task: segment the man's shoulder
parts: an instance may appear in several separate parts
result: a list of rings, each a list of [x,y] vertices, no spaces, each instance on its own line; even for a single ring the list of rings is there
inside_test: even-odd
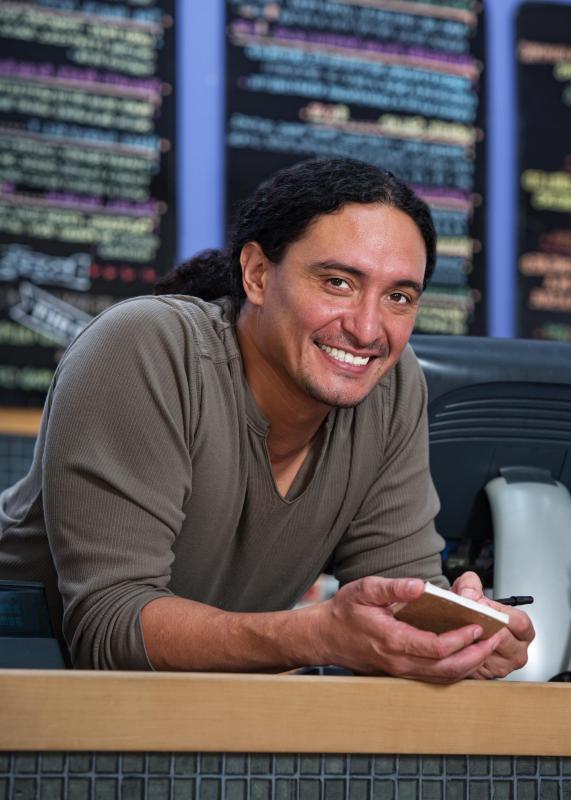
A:
[[[148,295],[127,299],[111,306],[96,317],[79,337],[103,336],[111,341],[125,338],[131,341],[141,343],[159,339],[172,346],[176,343],[192,342],[194,348],[198,354],[215,359],[225,359],[236,356],[237,350],[230,304],[223,300],[212,303],[184,295]]]

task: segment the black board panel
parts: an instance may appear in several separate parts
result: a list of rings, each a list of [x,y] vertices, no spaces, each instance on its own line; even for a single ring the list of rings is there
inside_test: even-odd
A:
[[[431,205],[439,234],[438,266],[418,316],[417,331],[456,334],[482,334],[486,332],[483,210],[484,180],[483,4],[472,0],[441,0],[432,3],[407,0],[285,0],[269,3],[264,0],[226,0],[227,23],[226,172],[228,223],[241,199],[273,171],[314,155],[348,155],[381,165],[412,185]]]
[[[0,17],[0,404],[24,406],[41,404],[62,350],[93,316],[116,301],[150,291],[158,274],[172,267],[175,243],[174,200],[174,0],[124,0],[112,3],[81,0],[37,0],[33,2],[3,2]]]
[[[571,127],[571,7],[549,3],[523,3],[517,15],[518,136],[519,215],[518,220],[518,334],[526,338],[571,341],[571,142],[569,138]]]

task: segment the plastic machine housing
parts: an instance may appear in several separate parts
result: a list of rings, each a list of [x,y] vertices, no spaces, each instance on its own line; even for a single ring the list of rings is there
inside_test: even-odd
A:
[[[530,649],[528,665],[512,674],[514,680],[545,681],[570,669],[571,591],[571,362],[571,343],[446,336],[415,335],[411,341],[427,380],[431,472],[442,506],[436,521],[438,531],[448,540],[492,540],[494,549],[493,588],[494,596],[534,595],[535,603],[524,608],[534,621],[537,637]]]

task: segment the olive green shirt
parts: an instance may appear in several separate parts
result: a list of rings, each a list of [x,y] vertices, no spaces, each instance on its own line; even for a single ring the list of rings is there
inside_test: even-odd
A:
[[[46,584],[54,626],[66,641],[75,667],[149,670],[140,623],[140,611],[149,600],[173,594],[233,611],[269,611],[292,607],[327,564],[342,584],[369,574],[418,577],[443,582],[439,553],[443,542],[432,524],[439,506],[428,468],[425,380],[409,346],[396,366],[355,409],[331,409],[319,439],[284,499],[275,486],[266,443],[269,425],[256,406],[247,384],[229,303],[207,303],[187,296],[141,297],[115,305],[96,318],[68,348],[58,368],[47,400],[32,467],[27,477],[0,496],[0,578],[42,580]]]

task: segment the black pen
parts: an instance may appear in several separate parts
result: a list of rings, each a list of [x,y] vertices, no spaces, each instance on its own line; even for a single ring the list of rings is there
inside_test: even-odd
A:
[[[534,602],[533,596],[513,596],[503,598],[492,598],[496,602],[508,606],[518,606],[523,605],[530,604]]]

